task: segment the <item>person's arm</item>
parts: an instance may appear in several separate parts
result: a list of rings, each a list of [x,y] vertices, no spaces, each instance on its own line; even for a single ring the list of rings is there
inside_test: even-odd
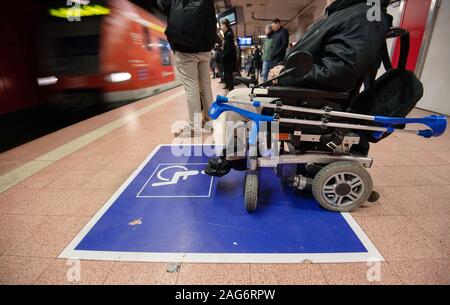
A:
[[[287,77],[278,82],[283,86],[293,86],[344,91],[353,89],[358,80],[370,67],[376,59],[379,53],[387,31],[387,25],[384,21],[378,22],[371,22],[366,19],[366,13],[355,16],[350,19],[333,34],[327,41],[321,54],[312,54],[314,58],[314,64],[311,71],[303,78],[291,77]]]

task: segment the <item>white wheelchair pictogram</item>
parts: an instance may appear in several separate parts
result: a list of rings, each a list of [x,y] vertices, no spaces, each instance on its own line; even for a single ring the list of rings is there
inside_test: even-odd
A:
[[[184,181],[186,181],[189,177],[194,176],[201,174],[204,174],[204,171],[193,170],[189,170],[189,169],[183,166],[177,165],[173,165],[175,166],[170,166],[163,169],[158,172],[157,177],[160,181],[164,181],[162,182],[156,182],[152,184],[152,187],[155,187],[171,185],[177,184],[180,179]],[[182,170],[180,171],[175,172],[171,178],[166,178],[162,175],[165,171],[171,169],[175,169],[173,168],[177,168]]]

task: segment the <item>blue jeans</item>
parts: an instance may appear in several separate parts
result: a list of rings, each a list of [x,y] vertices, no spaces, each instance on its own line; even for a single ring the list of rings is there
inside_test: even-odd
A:
[[[263,82],[267,81],[269,71],[273,68],[273,66],[272,61],[263,61],[261,76],[262,76],[262,82]]]

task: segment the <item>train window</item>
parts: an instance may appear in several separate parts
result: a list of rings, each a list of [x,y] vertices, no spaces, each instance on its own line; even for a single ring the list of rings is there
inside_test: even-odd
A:
[[[171,61],[170,46],[168,42],[160,39],[159,42],[160,51],[161,61],[161,65],[164,66],[171,66]]]
[[[72,36],[60,37],[55,40],[55,46],[56,56],[61,57],[73,56],[94,55],[98,54],[99,48],[99,35],[86,35],[84,36]]]
[[[147,27],[143,27],[143,46],[146,50],[150,50],[151,48],[151,39],[149,31]]]

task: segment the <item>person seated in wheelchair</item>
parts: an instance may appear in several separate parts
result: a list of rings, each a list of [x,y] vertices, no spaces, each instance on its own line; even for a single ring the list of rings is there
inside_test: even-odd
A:
[[[293,52],[301,51],[311,53],[313,60],[312,70],[303,77],[289,76],[283,78],[272,84],[278,86],[304,88],[342,92],[350,92],[361,85],[360,80],[371,70],[377,70],[381,63],[381,53],[389,29],[392,22],[392,17],[386,13],[389,0],[372,1],[376,4],[368,5],[368,0],[328,0],[324,18],[312,25],[309,29],[290,51],[286,58]],[[222,175],[231,169],[240,170],[246,170],[246,159],[238,156],[229,155],[211,159],[206,172],[212,175]],[[234,99],[249,100],[250,89],[237,89],[230,92],[227,97]],[[276,78],[279,74],[284,72],[285,68],[282,64],[274,67],[269,74],[269,79]],[[367,154],[369,147],[368,141],[362,141],[354,147],[363,154]],[[235,113],[227,115],[229,121],[243,120]],[[346,109],[347,105],[337,105],[342,109],[332,109],[337,110]],[[227,146],[234,145],[228,142]],[[252,107],[251,111],[256,111]]]

